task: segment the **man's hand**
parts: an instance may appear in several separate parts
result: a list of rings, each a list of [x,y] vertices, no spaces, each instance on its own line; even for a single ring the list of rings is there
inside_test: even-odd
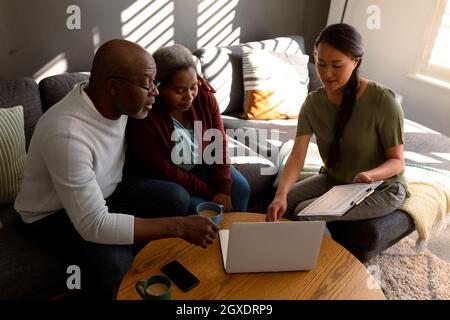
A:
[[[274,199],[270,205],[269,205],[266,217],[266,221],[267,221],[271,222],[280,220],[282,216],[285,212],[287,208],[287,202],[286,197],[280,195],[276,195]]]
[[[233,210],[232,206],[231,197],[228,195],[222,193],[218,193],[212,198],[212,202],[214,202],[224,207],[224,212],[230,212]]]
[[[205,217],[197,215],[190,215],[182,218],[181,231],[181,238],[195,245],[205,248],[209,245],[212,244],[216,237],[219,227],[209,219]]]

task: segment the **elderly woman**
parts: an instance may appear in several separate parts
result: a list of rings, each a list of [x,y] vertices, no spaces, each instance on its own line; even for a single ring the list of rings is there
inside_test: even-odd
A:
[[[210,201],[223,205],[225,211],[247,211],[249,192],[248,182],[239,171],[227,162],[227,144],[217,100],[212,92],[204,85],[199,85],[195,62],[190,51],[182,45],[175,45],[159,49],[153,54],[157,68],[156,82],[159,86],[159,97],[145,120],[129,120],[127,128],[127,179],[134,179],[136,183],[136,190],[144,190],[153,196],[148,200],[154,203],[158,215],[178,215],[195,214],[197,205],[202,202]]]

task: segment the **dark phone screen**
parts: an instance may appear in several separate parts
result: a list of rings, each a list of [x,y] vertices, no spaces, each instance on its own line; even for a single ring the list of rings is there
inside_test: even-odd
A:
[[[161,271],[168,277],[182,290],[186,292],[194,287],[199,284],[199,279],[196,277],[182,265],[178,261],[174,260],[161,267]]]

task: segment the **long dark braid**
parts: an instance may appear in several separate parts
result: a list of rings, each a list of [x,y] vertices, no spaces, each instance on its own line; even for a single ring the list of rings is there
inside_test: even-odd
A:
[[[359,85],[359,69],[361,62],[361,58],[364,53],[361,37],[357,30],[353,27],[347,24],[333,24],[321,31],[315,43],[316,51],[319,43],[326,43],[354,59],[358,59],[358,63],[344,89],[342,101],[334,124],[334,137],[330,146],[326,163],[327,168],[332,168],[338,164],[340,157],[340,139],[342,138],[344,130],[352,114],[353,108],[356,102]]]
[[[337,164],[340,158],[340,140],[343,135],[344,130],[352,114],[353,108],[356,102],[358,89],[359,85],[358,76],[358,71],[359,70],[355,69],[352,74],[344,90],[342,102],[335,120],[334,129],[334,137],[333,141],[330,146],[329,150],[326,164],[328,168],[331,168]]]

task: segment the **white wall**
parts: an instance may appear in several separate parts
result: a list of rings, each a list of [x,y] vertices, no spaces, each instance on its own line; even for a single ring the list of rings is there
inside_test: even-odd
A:
[[[136,25],[137,31],[146,26],[146,21],[159,18],[161,30],[154,26],[148,27],[148,32],[140,41],[153,43],[156,48],[170,41],[183,44],[192,49],[196,48],[200,37],[197,33],[198,27],[199,8],[203,6],[206,12],[213,11],[206,21],[211,21],[217,17],[218,21],[212,25],[222,37],[231,32],[229,39],[225,39],[223,45],[228,45],[236,35],[240,42],[259,40],[292,34],[303,34],[307,40],[307,46],[311,48],[313,39],[326,23],[330,0],[0,0],[0,74],[0,78],[12,78],[20,76],[32,76],[43,71],[43,67],[55,65],[61,67],[56,71],[88,71],[95,51],[94,35],[96,31],[100,44],[112,38],[124,38],[122,15],[128,9],[130,21],[139,20],[140,15],[146,14],[149,18],[142,24]],[[69,16],[66,12],[68,5],[78,5],[81,10],[81,30],[67,30],[66,21]],[[224,30],[221,24],[226,18],[219,15],[227,11],[230,21]],[[161,8],[169,9],[171,13],[158,18],[158,14],[162,12]],[[130,13],[133,8],[145,9]],[[169,29],[164,25],[170,21]],[[150,52],[154,49],[145,46]],[[60,61],[54,61],[57,56]]]
[[[388,86],[403,96],[403,106],[406,118],[413,120],[444,134],[450,136],[450,89],[441,87],[415,79],[411,77],[423,52],[426,35],[435,5],[437,0],[349,0],[344,21],[356,27],[362,35],[366,51],[362,67],[362,74]],[[366,24],[368,16],[367,9],[371,5],[378,5],[381,10],[381,30],[369,30]],[[330,7],[329,23],[340,22],[344,0],[332,0]]]

